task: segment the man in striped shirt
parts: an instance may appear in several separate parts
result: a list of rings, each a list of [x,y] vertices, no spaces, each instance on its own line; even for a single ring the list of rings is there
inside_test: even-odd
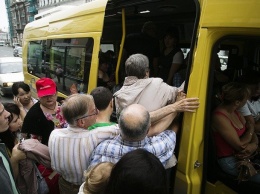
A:
[[[113,139],[101,142],[93,152],[90,159],[90,166],[94,166],[101,162],[110,162],[115,163],[125,154],[136,149],[141,148],[146,150],[156,155],[165,167],[167,161],[173,156],[176,140],[176,133],[172,130],[166,130],[159,134],[155,136],[151,137],[147,137],[150,125],[151,125],[149,112],[141,105],[137,104],[132,104],[123,110],[120,115],[119,122],[120,134]]]
[[[95,147],[101,142],[107,139],[111,139],[118,134],[118,129],[117,125],[98,128],[91,131],[87,129],[96,122],[97,115],[99,111],[95,106],[93,98],[91,95],[81,94],[74,94],[67,98],[62,106],[63,115],[69,125],[66,129],[55,129],[51,134],[48,143],[51,159],[52,168],[58,172],[61,176],[59,182],[60,194],[74,194],[78,193],[80,185],[84,182],[84,172],[88,167],[88,161],[91,154]]]

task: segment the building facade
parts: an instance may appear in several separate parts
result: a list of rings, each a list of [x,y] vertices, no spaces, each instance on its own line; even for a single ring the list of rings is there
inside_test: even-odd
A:
[[[9,27],[10,41],[11,44],[16,43],[22,44],[23,32],[25,27],[27,23],[31,22],[36,19],[39,19],[50,14],[67,8],[73,6],[77,6],[87,2],[94,1],[92,0],[5,0],[5,3],[7,11],[9,23]]]
[[[5,0],[5,3],[7,11],[9,25],[9,29],[10,39],[11,44],[16,43],[20,43],[18,44],[22,45],[23,31],[27,23],[32,21],[34,20],[34,16],[39,12],[37,11],[38,5],[38,0]]]

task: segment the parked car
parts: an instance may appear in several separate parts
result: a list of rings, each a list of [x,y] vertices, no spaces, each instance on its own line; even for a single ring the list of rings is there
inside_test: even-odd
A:
[[[18,82],[24,81],[23,69],[22,62],[22,58],[10,57],[3,57],[1,58],[0,59],[0,94],[3,96],[7,94],[12,94],[11,88],[13,84],[13,83]]]
[[[5,41],[0,41],[0,46],[5,46]]]
[[[22,57],[22,47],[18,46],[16,46],[13,51],[13,56],[16,57]]]
[[[13,48],[17,47],[17,46],[21,47],[22,46],[18,43],[13,43]]]

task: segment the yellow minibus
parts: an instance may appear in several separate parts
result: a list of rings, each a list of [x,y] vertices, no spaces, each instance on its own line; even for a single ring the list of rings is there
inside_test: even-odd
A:
[[[59,96],[67,97],[70,93],[70,88],[74,83],[79,92],[88,93],[97,86],[99,57],[101,52],[104,53],[109,50],[114,52],[116,60],[115,64],[116,68],[115,73],[117,84],[125,40],[128,34],[141,32],[142,26],[146,21],[152,21],[157,27],[159,40],[168,26],[173,26],[178,30],[180,37],[180,45],[183,51],[190,50],[186,72],[185,91],[188,97],[199,97],[200,106],[196,113],[183,113],[181,128],[177,140],[176,154],[178,161],[177,165],[171,170],[169,187],[170,193],[179,194],[194,194],[205,193],[210,194],[225,193],[229,194],[238,193],[258,193],[260,186],[251,182],[244,182],[238,183],[235,177],[230,176],[221,171],[217,164],[217,159],[211,134],[211,112],[215,105],[214,100],[216,86],[215,71],[215,61],[220,59],[221,71],[227,73],[230,81],[234,81],[248,69],[260,72],[260,0],[254,0],[128,0],[93,0],[78,6],[49,15],[26,25],[23,40],[23,63],[25,82],[29,84],[35,96],[35,81],[41,77],[51,77],[57,84]],[[62,76],[57,77],[57,67],[62,67],[63,71]]]

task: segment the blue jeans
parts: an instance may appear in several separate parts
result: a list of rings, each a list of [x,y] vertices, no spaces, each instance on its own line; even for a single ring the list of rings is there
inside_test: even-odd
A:
[[[218,159],[218,163],[222,170],[226,173],[237,177],[239,173],[239,172],[236,165],[237,165],[238,161],[235,157],[231,156],[230,157],[226,157]],[[249,178],[249,181],[256,182],[256,183],[260,183],[260,174],[257,174]]]

